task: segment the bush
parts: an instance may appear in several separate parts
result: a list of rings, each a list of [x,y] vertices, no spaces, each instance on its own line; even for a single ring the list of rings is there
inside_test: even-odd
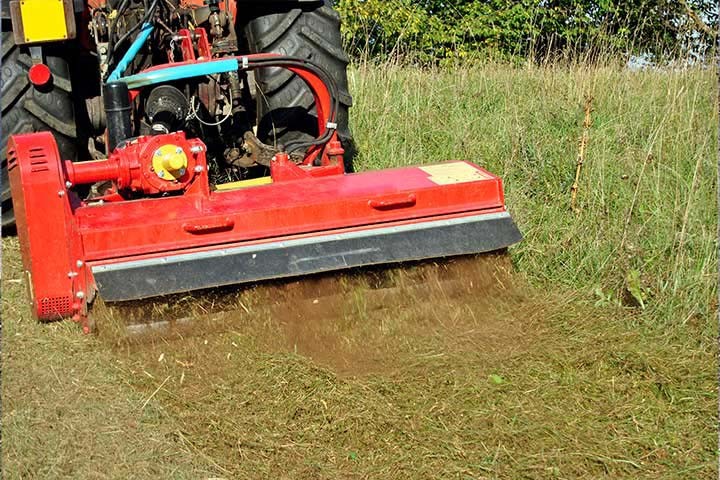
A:
[[[629,1],[607,0],[550,0],[541,2],[534,0],[488,0],[484,1],[456,0],[452,2],[437,0],[340,0],[335,3],[344,19],[344,34],[349,52],[357,57],[383,58],[397,56],[424,63],[481,56],[505,59],[512,58],[544,58],[570,54],[595,57],[599,54],[641,55],[655,59],[686,58],[691,55],[707,58],[714,45],[713,29],[717,24],[717,9],[711,0],[672,1],[668,0],[633,0]]]

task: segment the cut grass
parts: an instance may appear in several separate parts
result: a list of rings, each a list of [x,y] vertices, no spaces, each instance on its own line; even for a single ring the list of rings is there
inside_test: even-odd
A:
[[[633,72],[617,69],[512,68],[500,65],[443,71],[423,71],[385,65],[353,71],[354,129],[361,153],[357,166],[367,169],[464,157],[504,176],[508,205],[527,238],[510,252],[517,271],[492,301],[468,295],[461,301],[432,292],[423,300],[371,310],[362,294],[350,299],[353,314],[325,319],[311,307],[281,313],[250,303],[243,304],[253,313],[239,316],[224,330],[181,338],[158,338],[142,345],[119,345],[103,336],[82,336],[74,324],[36,325],[26,309],[16,239],[3,239],[3,466],[7,478],[601,478],[707,478],[716,475],[716,192],[717,121],[714,71]],[[568,208],[585,94],[594,96],[594,121],[579,193],[580,214]],[[631,306],[626,287],[639,288],[646,308]],[[636,270],[640,285],[627,285]]]

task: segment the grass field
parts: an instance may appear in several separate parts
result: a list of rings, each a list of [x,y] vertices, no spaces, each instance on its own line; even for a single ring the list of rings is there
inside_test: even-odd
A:
[[[462,292],[434,289],[374,306],[352,282],[339,281],[346,301],[340,306],[313,296],[313,284],[298,286],[297,307],[267,306],[265,289],[242,291],[229,300],[240,314],[208,316],[209,333],[125,343],[111,333],[84,337],[74,324],[37,325],[28,317],[16,238],[3,238],[2,459],[6,478],[710,478],[717,475],[717,76],[713,70],[637,71],[616,68],[482,66],[428,71],[386,65],[359,67],[352,71],[353,126],[359,149],[358,168],[368,169],[460,158],[476,161],[504,177],[507,202],[526,239],[509,251],[509,261],[485,259],[472,268],[459,264]],[[577,212],[569,208],[586,100],[591,96],[593,109],[586,157],[579,184]]]

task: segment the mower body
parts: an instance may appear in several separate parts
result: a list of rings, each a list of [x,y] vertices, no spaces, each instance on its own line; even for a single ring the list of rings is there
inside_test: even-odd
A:
[[[338,134],[339,90],[333,76],[310,60],[275,54],[234,54],[232,20],[241,7],[208,2],[207,27],[179,28],[164,51],[153,47],[151,39],[169,40],[146,18],[119,60],[101,65],[104,130],[101,141],[105,149],[92,161],[74,162],[62,157],[53,134],[45,131],[11,136],[8,145],[8,171],[18,233],[34,315],[42,321],[71,317],[88,328],[88,310],[98,293],[106,302],[125,301],[208,288],[364,266],[495,251],[518,242],[522,237],[506,209],[501,179],[473,163],[462,161],[349,174],[342,139]],[[265,145],[246,121],[247,73],[270,68],[285,69],[305,84],[312,97],[314,139],[289,141],[287,145]],[[61,0],[27,0],[21,5],[11,7],[14,22],[21,22],[17,41],[56,41],[76,34],[69,21],[49,32],[33,27],[36,10],[24,9],[28,2],[57,1],[63,13],[77,5]],[[92,4],[90,11],[95,23],[108,7]],[[167,58],[148,62],[142,51],[160,53]],[[223,166],[237,178],[223,180],[217,172]]]

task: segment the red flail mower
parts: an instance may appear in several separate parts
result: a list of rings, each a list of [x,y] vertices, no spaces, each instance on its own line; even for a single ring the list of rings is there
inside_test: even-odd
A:
[[[212,58],[211,54],[194,56],[194,50],[208,50],[207,38],[194,34],[199,45],[189,45],[184,58],[122,76],[123,67],[109,76],[102,89],[106,121],[107,159],[77,162],[62,157],[52,133],[41,132],[11,136],[8,146],[8,170],[17,227],[34,315],[42,321],[70,317],[88,329],[88,312],[96,294],[108,302],[126,301],[218,286],[252,282],[364,266],[494,251],[518,242],[522,237],[506,209],[501,179],[471,163],[462,161],[350,174],[344,172],[343,147],[337,132],[338,91],[331,76],[322,68],[306,60],[273,54],[253,54]],[[167,120],[148,134],[135,135],[132,104],[170,85],[193,78],[241,73],[268,67],[289,69],[306,83],[315,99],[318,137],[304,144],[287,144],[272,151],[267,175],[220,184],[212,179],[207,142],[180,129],[163,128],[188,114],[172,102],[175,91],[167,89],[165,102],[157,102],[155,117]],[[81,185],[93,186],[95,195],[77,194]]]

